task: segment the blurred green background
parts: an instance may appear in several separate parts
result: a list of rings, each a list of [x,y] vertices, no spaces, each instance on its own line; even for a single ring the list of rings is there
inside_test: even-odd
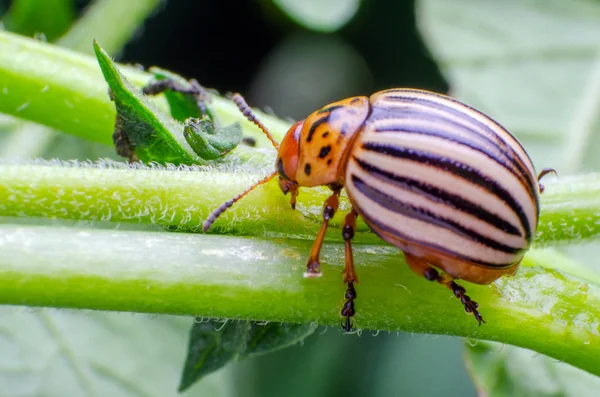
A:
[[[600,40],[600,5],[594,1],[558,1],[427,0],[415,1],[375,0],[241,0],[237,1],[135,0],[1,0],[0,17],[6,30],[46,40],[91,54],[94,36],[119,62],[166,68],[223,93],[240,91],[252,106],[272,109],[277,116],[299,119],[326,103],[353,95],[365,95],[389,87],[415,87],[453,94],[497,117],[529,147],[538,169],[552,165],[564,174],[598,169],[600,141],[594,131],[598,115],[586,113],[579,99],[594,100],[600,91]],[[184,359],[190,318],[0,307],[0,396],[69,396],[74,395],[147,396],[174,396]],[[454,337],[364,332],[360,335],[343,335],[339,329],[320,329],[300,346],[230,365],[183,393],[190,396],[434,396],[473,396],[477,393],[463,361],[464,341]],[[95,159],[101,157],[117,158],[112,148],[86,142],[4,116],[0,120],[0,158],[28,158]],[[590,264],[599,248],[595,245],[567,252]],[[550,387],[539,395],[569,395],[566,389]]]

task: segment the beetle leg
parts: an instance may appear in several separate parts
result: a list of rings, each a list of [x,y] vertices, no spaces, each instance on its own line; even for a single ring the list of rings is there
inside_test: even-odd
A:
[[[542,178],[546,175],[550,173],[555,173],[553,174],[557,175],[557,171],[552,168],[544,168],[539,174],[537,178],[539,187],[540,193],[543,193],[545,188],[544,187],[541,183],[539,183]]]
[[[422,259],[416,256],[406,253],[404,253],[408,265],[412,271],[418,275],[423,277],[430,281],[436,281],[450,289],[452,291],[456,298],[460,299],[467,313],[472,313],[480,325],[485,322],[478,310],[479,305],[468,296],[464,287],[456,284],[453,277],[446,273],[441,274]]]
[[[342,235],[345,242],[345,264],[343,276],[344,283],[348,284],[345,294],[346,300],[340,314],[345,317],[345,321],[342,325],[342,327],[346,332],[350,332],[353,325],[350,319],[355,313],[354,305],[354,301],[357,295],[354,287],[354,283],[358,283],[358,279],[355,271],[352,250],[351,241],[354,236],[356,221],[358,214],[354,208],[346,215],[343,226]]]
[[[323,222],[318,234],[313,244],[307,264],[306,271],[304,274],[305,277],[320,277],[321,275],[319,256],[322,245],[328,225],[329,221],[334,215],[339,205],[339,200],[340,190],[334,190],[333,194],[325,201],[323,212]]]

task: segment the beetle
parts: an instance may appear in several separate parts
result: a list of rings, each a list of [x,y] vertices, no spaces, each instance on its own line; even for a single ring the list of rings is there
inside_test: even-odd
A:
[[[402,250],[409,268],[418,275],[449,288],[479,323],[485,322],[478,310],[478,305],[455,280],[460,279],[477,284],[489,284],[504,275],[513,275],[535,236],[539,215],[539,194],[544,190],[539,180],[554,169],[544,169],[538,176],[529,156],[517,139],[498,123],[478,110],[446,95],[415,89],[397,88],[378,92],[370,96],[356,96],[326,105],[292,125],[279,145],[238,93],[231,97],[244,116],[263,131],[278,151],[274,172],[215,210],[203,223],[203,232],[208,231],[219,215],[255,188],[277,176],[282,193],[291,195],[290,205],[294,208],[299,187],[327,186],[333,191],[324,203],[322,224],[308,257],[305,277],[321,276],[319,254],[329,222],[338,208],[340,193],[344,187],[352,207],[344,219],[342,233],[345,244],[345,263],[343,277],[346,286],[342,328],[352,330],[351,318],[355,313],[357,275],[354,266],[351,242],[354,235],[357,217],[361,216],[372,231],[384,241]]]

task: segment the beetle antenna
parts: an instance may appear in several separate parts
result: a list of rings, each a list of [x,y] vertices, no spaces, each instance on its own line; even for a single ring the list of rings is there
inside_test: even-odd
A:
[[[235,93],[232,98],[233,102],[237,105],[238,108],[246,118],[260,128],[271,142],[275,149],[279,150],[279,143],[277,143],[268,130],[262,123],[255,115],[250,107],[239,93]]]
[[[263,179],[257,182],[249,188],[240,194],[229,200],[225,202],[210,214],[208,218],[204,221],[202,231],[207,232],[218,217],[228,209],[235,203],[241,199],[257,187],[264,184],[268,182],[277,175],[277,170],[271,174]]]

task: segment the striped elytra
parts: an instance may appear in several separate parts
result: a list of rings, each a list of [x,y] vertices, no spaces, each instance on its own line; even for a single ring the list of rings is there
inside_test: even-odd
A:
[[[376,93],[369,97],[353,97],[327,105],[292,126],[279,146],[237,93],[233,99],[246,117],[265,132],[278,150],[274,173],[217,209],[204,224],[205,232],[222,212],[257,186],[279,175],[279,184],[284,194],[290,193],[293,209],[299,187],[329,185],[333,194],[325,201],[322,224],[309,256],[305,277],[320,276],[319,253],[330,219],[338,208],[340,192],[345,187],[352,207],[344,220],[342,233],[346,247],[344,281],[347,285],[342,315],[346,319],[342,325],[348,332],[352,327],[350,318],[355,314],[354,303],[357,294],[354,285],[358,281],[353,262],[351,243],[358,215],[382,239],[403,251],[408,265],[417,274],[448,287],[480,324],[483,320],[477,305],[454,280],[460,279],[479,284],[489,284],[501,276],[514,273],[535,236],[539,214],[539,193],[543,190],[531,160],[517,139],[499,124],[479,111],[445,95],[415,89],[392,89]]]

